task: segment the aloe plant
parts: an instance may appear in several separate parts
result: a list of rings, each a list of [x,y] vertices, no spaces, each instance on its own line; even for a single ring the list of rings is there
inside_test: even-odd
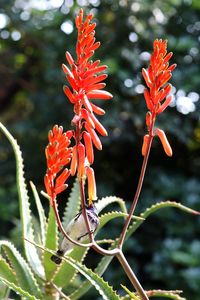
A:
[[[46,148],[47,170],[44,180],[46,191],[41,193],[49,202],[48,216],[46,216],[40,196],[35,186],[31,181],[30,185],[38,212],[37,233],[35,230],[25,178],[22,155],[19,145],[3,124],[0,123],[0,129],[6,136],[13,148],[16,160],[16,178],[20,208],[20,215],[22,226],[22,240],[24,256],[22,255],[10,241],[0,240],[0,282],[2,283],[1,294],[2,299],[6,299],[11,289],[23,299],[57,300],[62,299],[80,299],[91,288],[95,288],[103,299],[108,300],[132,299],[139,300],[147,300],[151,297],[160,297],[178,300],[184,300],[180,291],[144,290],[127,261],[122,248],[125,242],[141,225],[152,214],[158,210],[173,207],[195,215],[199,213],[178,203],[170,201],[162,202],[156,204],[147,209],[138,216],[133,214],[140,195],[151,147],[154,137],[158,136],[167,155],[172,156],[172,150],[163,130],[154,127],[157,116],[164,111],[171,101],[171,96],[168,96],[172,86],[167,83],[176,64],[169,66],[168,62],[173,53],[167,53],[167,40],[154,40],[154,49],[148,70],[143,69],[142,73],[147,85],[144,95],[147,105],[146,123],[148,132],[144,137],[142,152],[144,158],[136,191],[129,213],[125,201],[115,196],[108,196],[97,200],[95,204],[99,219],[99,223],[93,231],[86,210],[92,207],[97,195],[94,170],[91,166],[94,160],[93,144],[99,151],[103,148],[96,131],[103,136],[107,135],[107,131],[93,114],[102,115],[106,113],[89,99],[101,99],[108,100],[113,97],[109,92],[102,90],[106,74],[98,74],[105,70],[107,66],[99,66],[100,61],[92,62],[90,58],[101,44],[94,39],[95,22],[91,24],[92,15],[88,15],[84,22],[82,9],[76,19],[76,24],[78,31],[78,39],[76,47],[77,61],[67,51],[66,56],[71,69],[63,64],[63,70],[71,88],[64,86],[64,91],[69,100],[74,106],[74,116],[71,123],[76,129],[63,132],[63,127],[55,125],[48,135],[49,142]],[[123,296],[119,295],[102,277],[113,257],[116,257],[133,285],[133,291],[128,290],[125,286],[121,285],[127,294]],[[106,224],[116,218],[124,218],[124,226],[118,239],[98,239],[98,233]],[[87,227],[86,238],[83,244],[78,238],[74,239],[65,229],[72,219],[75,225],[74,216],[80,211],[84,221],[83,226]],[[65,208],[62,220],[59,215],[57,203],[57,196],[67,188],[66,181],[69,176],[74,176],[75,180]],[[60,256],[61,264],[57,265],[50,257],[58,255],[59,237],[67,239],[73,244],[72,250],[65,255]],[[90,248],[103,255],[96,267],[92,270],[87,267],[84,262]],[[104,213],[103,210],[113,203],[119,204],[118,210]],[[87,180],[87,186],[88,202],[85,195],[85,180]],[[108,249],[102,248],[101,244],[109,244]],[[70,148],[71,138],[75,144]],[[70,162],[70,169],[65,168]],[[83,276],[84,280],[80,279],[79,274]]]
[[[30,183],[38,211],[38,221],[40,231],[36,233],[40,238],[41,244],[37,246],[36,242],[37,238],[33,229],[33,217],[30,208],[30,202],[27,191],[26,183],[24,175],[22,154],[16,141],[4,126],[0,122],[0,128],[12,145],[16,159],[16,176],[18,192],[19,196],[21,221],[23,226],[23,234],[22,241],[25,255],[25,259],[10,241],[0,241],[0,280],[5,286],[1,288],[2,299],[6,299],[9,292],[8,288],[14,291],[23,298],[30,299],[62,299],[64,296],[62,290],[64,288],[69,291],[73,290],[74,285],[73,283],[77,277],[77,272],[79,272],[85,277],[85,281],[81,282],[79,288],[75,290],[68,295],[65,295],[66,299],[80,299],[91,287],[95,287],[101,295],[103,299],[122,299],[113,289],[110,285],[103,280],[102,276],[112,259],[112,256],[104,256],[93,271],[87,268],[84,264],[84,259],[88,253],[88,248],[75,247],[63,260],[62,264],[58,267],[50,260],[50,256],[55,253],[58,246],[59,235],[56,224],[55,216],[51,207],[49,209],[49,215],[46,217],[39,195],[34,184]],[[110,221],[115,218],[123,218],[127,216],[127,210],[124,201],[120,198],[113,196],[103,198],[95,204],[100,215],[100,223],[98,231]],[[177,208],[189,213],[195,214],[195,211],[175,202],[168,201],[159,203],[146,210],[138,217],[132,217],[132,224],[129,228],[126,235],[126,239],[130,237],[133,233],[146,219],[150,215],[160,209],[171,207]],[[67,224],[79,210],[80,206],[80,197],[79,192],[78,183],[76,180],[66,203],[65,212],[63,218],[63,224]],[[118,204],[120,210],[101,213],[105,208],[114,202]],[[183,299],[176,292],[164,292],[169,299]],[[117,240],[111,242],[110,249],[115,247]],[[105,242],[103,240],[98,242]]]

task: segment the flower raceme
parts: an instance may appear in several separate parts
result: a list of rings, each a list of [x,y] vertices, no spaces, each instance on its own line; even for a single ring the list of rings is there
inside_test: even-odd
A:
[[[173,52],[167,53],[167,40],[161,40],[155,39],[153,46],[153,52],[150,59],[150,64],[147,70],[143,68],[142,70],[142,74],[147,86],[147,87],[144,91],[144,95],[146,102],[148,110],[149,110],[146,115],[146,123],[149,133],[144,136],[142,151],[142,154],[145,156],[149,140],[150,134],[157,135],[161,141],[165,152],[168,156],[172,156],[172,151],[171,147],[163,130],[159,129],[155,129],[153,132],[153,128],[157,115],[161,114],[167,107],[170,103],[172,99],[172,95],[169,94],[172,88],[171,84],[167,83],[172,75],[172,71],[176,68],[176,64],[169,65],[169,61],[173,54]]]
[[[72,148],[68,146],[70,145],[70,140],[72,136],[72,132],[70,131],[63,133],[63,128],[56,125],[49,131],[48,138],[49,142],[45,150],[46,157],[47,161],[47,170],[46,174],[44,178],[44,182],[47,193],[51,200],[51,206],[53,201],[55,201],[57,195],[63,191],[67,188],[67,184],[64,184],[70,175],[70,170],[66,166],[70,163],[72,155]]]
[[[107,131],[97,118],[96,115],[100,116],[105,114],[105,111],[94,103],[93,100],[108,100],[112,98],[111,94],[103,89],[106,85],[103,81],[107,78],[107,74],[103,73],[108,67],[105,65],[100,65],[100,60],[91,61],[91,59],[94,54],[95,50],[99,48],[101,42],[96,42],[95,37],[95,23],[91,23],[93,17],[90,13],[84,20],[83,15],[83,11],[82,8],[76,18],[76,26],[78,33],[76,48],[76,60],[72,57],[70,53],[66,51],[66,58],[70,67],[68,67],[64,64],[62,65],[69,86],[65,85],[63,89],[66,96],[74,107],[74,116],[72,120],[72,124],[75,128],[73,136],[76,144],[73,148],[73,152],[71,164],[71,174],[75,175],[77,170],[79,179],[82,178],[86,174],[88,181],[88,189],[89,203],[91,203],[92,197],[96,197],[95,179],[93,171],[86,171],[86,158],[90,165],[93,163],[94,159],[93,144],[98,150],[102,150],[102,145],[97,133],[103,136],[107,136]]]
[[[68,82],[68,86],[64,85],[63,89],[65,94],[74,108],[74,116],[71,123],[76,129],[63,133],[62,128],[54,126],[53,130],[49,133],[49,144],[46,149],[46,153],[48,169],[45,178],[45,186],[48,194],[53,200],[57,194],[66,188],[65,181],[70,175],[74,176],[76,172],[80,181],[86,174],[88,183],[88,189],[89,205],[96,197],[96,187],[94,171],[90,166],[94,161],[94,157],[93,144],[98,150],[102,150],[102,145],[97,133],[103,136],[107,136],[107,131],[97,118],[96,115],[104,115],[105,111],[94,103],[93,100],[108,100],[112,98],[112,94],[102,89],[107,85],[103,82],[107,78],[107,74],[103,73],[108,67],[105,65],[100,65],[100,60],[91,61],[91,59],[96,49],[100,47],[100,42],[96,42],[95,37],[95,30],[96,24],[91,22],[94,17],[90,14],[85,17],[85,21],[83,17],[83,12],[82,8],[76,18],[76,24],[78,35],[76,46],[76,61],[69,52],[65,52],[69,67],[64,64],[62,66]],[[70,170],[66,169],[58,176],[58,172],[66,165],[70,163]],[[76,143],[72,148],[68,148],[72,136]],[[60,139],[65,140],[65,151],[61,141],[61,148],[58,152]],[[63,164],[60,162],[62,160],[67,163]]]
[[[84,134],[84,142],[86,150],[87,159],[91,165],[93,162],[92,147],[93,143],[97,149],[102,150],[102,143],[97,135],[96,131],[103,136],[108,135],[106,130],[96,117],[95,114],[100,115],[104,115],[105,111],[91,101],[98,99],[106,100],[111,99],[112,95],[108,92],[102,89],[107,85],[103,81],[107,78],[107,74],[101,73],[107,69],[107,65],[100,65],[99,59],[93,62],[90,58],[94,55],[95,50],[100,47],[100,42],[95,42],[95,30],[96,24],[91,22],[93,16],[89,14],[83,22],[83,10],[80,10],[79,14],[76,18],[76,25],[78,32],[78,37],[76,47],[76,52],[77,58],[75,62],[70,53],[66,51],[66,56],[70,69],[63,63],[63,70],[66,75],[66,78],[70,86],[64,86],[64,91],[69,100],[74,106],[74,111],[75,115],[72,121],[72,125],[78,125],[81,129],[83,128],[89,134]]]

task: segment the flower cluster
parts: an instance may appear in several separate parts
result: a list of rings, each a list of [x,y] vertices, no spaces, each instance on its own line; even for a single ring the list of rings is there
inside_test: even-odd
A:
[[[173,54],[173,52],[167,53],[167,40],[161,40],[155,39],[153,47],[153,52],[150,59],[150,65],[147,70],[143,68],[142,70],[142,74],[148,88],[144,89],[144,96],[146,101],[147,107],[149,111],[146,115],[146,126],[150,132],[155,121],[157,115],[163,112],[171,102],[172,98],[169,94],[172,88],[171,84],[167,83],[172,75],[172,71],[176,68],[176,64],[169,65],[169,61]],[[165,134],[163,130],[157,128],[153,133],[159,137],[165,151],[168,156],[172,156],[172,150]],[[144,140],[142,150],[142,154],[145,155],[148,142],[149,138],[149,134],[144,136]]]
[[[45,179],[45,184],[47,192],[52,199],[59,192],[65,188],[64,182],[70,174],[73,176],[77,173],[79,181],[86,175],[88,183],[88,190],[89,206],[96,197],[96,187],[94,171],[90,166],[94,160],[93,144],[98,150],[102,150],[102,145],[97,133],[103,136],[107,136],[107,131],[97,118],[96,115],[104,115],[105,111],[94,103],[93,100],[107,100],[112,98],[111,94],[103,89],[106,85],[103,81],[107,78],[107,74],[103,73],[108,67],[104,65],[100,65],[100,60],[91,61],[91,59],[96,49],[100,47],[100,42],[96,42],[95,37],[95,30],[96,24],[91,22],[93,17],[91,14],[83,18],[83,12],[82,8],[76,18],[76,25],[78,33],[76,48],[76,61],[69,52],[65,52],[69,67],[63,64],[62,67],[69,85],[63,87],[64,92],[70,102],[74,107],[74,116],[71,123],[76,128],[65,134],[61,134],[62,138],[70,132],[70,138],[74,137],[75,145],[68,149],[69,139],[66,143],[66,152],[60,151],[58,156],[68,163],[71,159],[70,169],[61,174],[56,181],[55,186],[54,183],[59,168],[59,164],[57,160],[57,148],[59,145],[57,129],[60,133],[60,128],[54,128],[50,135],[49,142],[46,151],[48,170]]]
[[[51,204],[55,200],[57,195],[67,188],[67,184],[64,184],[70,175],[70,170],[65,167],[70,163],[72,155],[72,148],[68,146],[70,145],[70,140],[72,136],[72,132],[69,131],[63,134],[63,128],[56,125],[49,131],[48,138],[49,142],[45,150],[46,157],[47,161],[47,171],[44,180],[45,186],[47,193],[51,200]]]
[[[63,64],[63,70],[66,76],[69,86],[64,86],[64,92],[70,101],[74,106],[74,112],[75,114],[72,120],[72,124],[76,128],[73,135],[76,143],[73,149],[73,156],[71,164],[71,174],[74,175],[78,170],[78,177],[81,178],[86,174],[88,181],[88,189],[89,203],[96,198],[95,190],[96,192],[94,173],[90,166],[85,166],[86,162],[86,158],[90,165],[94,162],[93,144],[98,150],[102,150],[102,145],[97,133],[103,136],[107,136],[107,131],[97,118],[96,115],[104,115],[106,112],[92,101],[98,99],[106,100],[111,99],[112,95],[103,89],[106,85],[103,81],[107,78],[107,74],[103,73],[106,70],[107,66],[101,65],[99,60],[92,61],[91,58],[94,54],[95,50],[100,47],[100,42],[96,42],[94,37],[96,24],[91,22],[93,17],[90,13],[83,21],[83,10],[81,9],[79,14],[76,18],[76,25],[78,32],[78,37],[76,47],[76,53],[77,57],[75,61],[70,53],[66,51],[66,56],[69,66],[69,67]]]

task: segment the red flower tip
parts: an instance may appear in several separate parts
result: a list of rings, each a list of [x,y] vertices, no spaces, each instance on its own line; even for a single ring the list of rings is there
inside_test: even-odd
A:
[[[51,199],[51,201],[54,201],[57,195],[64,190],[68,186],[64,183],[70,175],[70,171],[66,167],[71,160],[72,154],[72,148],[69,147],[70,143],[70,138],[73,136],[71,131],[63,133],[63,129],[61,126],[55,125],[48,135],[49,143],[46,148],[45,151],[47,162],[47,170],[46,174],[44,178],[44,182],[47,193]]]
[[[172,71],[176,68],[176,64],[169,66],[169,61],[174,53],[171,52],[167,54],[167,40],[161,40],[155,39],[153,47],[154,49],[150,59],[150,65],[147,70],[143,68],[142,70],[142,74],[148,88],[144,90],[144,95],[148,109],[151,113],[155,115],[159,114],[164,111],[169,104],[171,100],[171,96],[167,97],[171,89],[171,85],[167,83],[172,75]],[[161,102],[166,99],[162,105]]]

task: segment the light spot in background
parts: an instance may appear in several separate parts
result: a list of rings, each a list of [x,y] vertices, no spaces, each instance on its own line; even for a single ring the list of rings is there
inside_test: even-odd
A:
[[[81,6],[84,6],[88,5],[88,1],[86,0],[77,0],[77,4]]]
[[[127,0],[120,0],[119,3],[119,5],[123,7],[127,6]]]
[[[144,85],[140,84],[138,84],[135,88],[135,92],[139,94],[142,94],[143,93],[145,88]]]
[[[101,4],[100,0],[89,0],[89,3],[96,7],[100,5]]]
[[[195,111],[196,109],[195,103],[199,100],[200,97],[198,93],[194,92],[190,92],[187,96],[185,91],[180,89],[181,90],[178,90],[170,104],[171,107],[176,107],[177,111],[185,115]],[[173,95],[173,90],[172,93]]]
[[[191,99],[188,97],[180,96],[182,97],[177,98],[176,103],[177,110],[183,114],[187,114],[191,112],[194,112],[195,110],[195,106]]]
[[[200,97],[198,93],[194,92],[190,92],[188,95],[189,99],[190,97],[193,102],[197,102],[198,101]]]
[[[49,1],[52,8],[57,8],[61,7],[62,3],[63,5],[63,0],[51,0]]]
[[[138,12],[140,9],[140,4],[136,2],[131,5],[131,10],[135,12]]]
[[[149,52],[145,51],[143,52],[139,55],[139,56],[141,60],[145,61],[149,61],[150,59],[151,54]]]
[[[74,5],[74,1],[72,0],[65,0],[65,6],[70,7],[72,7]]]
[[[30,13],[27,11],[23,11],[20,15],[21,20],[26,21],[30,19]]]
[[[157,23],[164,24],[166,21],[166,19],[164,15],[160,9],[159,8],[155,8],[153,11],[153,14],[155,18]]]
[[[73,32],[74,26],[73,28],[73,23],[70,21],[66,21],[60,25],[62,26],[60,27],[63,32],[67,34],[71,34]]]
[[[132,42],[136,42],[138,40],[138,36],[135,32],[131,32],[129,35],[129,40]]]
[[[131,88],[133,85],[133,80],[128,78],[124,80],[124,84],[127,88]]]
[[[21,36],[21,33],[19,31],[15,30],[11,33],[11,38],[15,41],[16,41],[20,40]]]
[[[184,59],[184,62],[189,64],[190,63],[191,63],[193,59],[192,60],[192,56],[188,55],[185,55],[183,61]]]
[[[32,9],[36,9],[41,11],[53,9],[59,8],[62,6],[63,2],[63,0],[36,0],[28,0],[30,1],[22,0],[15,0],[15,5],[14,3],[15,8],[21,9],[25,11],[29,11]]]
[[[194,47],[192,47],[189,52],[192,57],[193,55],[193,57],[198,55],[199,51],[198,48]]]
[[[6,27],[8,25],[9,21],[9,20],[8,16],[2,13],[0,13],[0,29],[2,29]]]
[[[6,30],[2,30],[0,34],[1,38],[4,39],[8,39],[10,35],[10,33]]]

